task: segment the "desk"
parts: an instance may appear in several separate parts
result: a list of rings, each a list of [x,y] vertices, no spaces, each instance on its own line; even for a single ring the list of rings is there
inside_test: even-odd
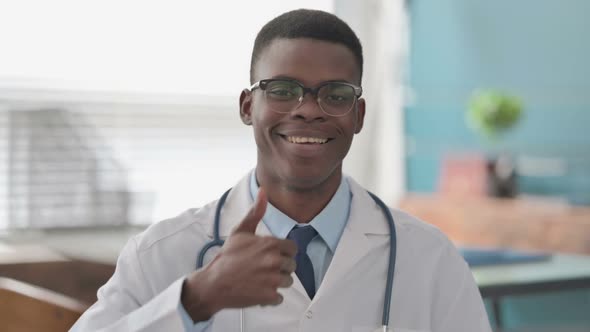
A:
[[[477,247],[505,247],[546,252],[558,252],[590,255],[590,207],[574,206],[548,201],[522,198],[516,199],[497,199],[486,197],[453,197],[442,195],[429,195],[409,194],[400,201],[399,206],[402,210],[438,227],[454,242]]]
[[[13,233],[0,238],[0,262],[2,262],[2,253],[5,252],[7,257],[17,252],[13,249],[18,248],[18,260],[29,259],[24,257],[32,257],[36,260],[42,257],[44,261],[53,260],[79,260],[114,265],[123,247],[132,236],[144,230],[146,226],[119,226],[115,227],[95,227],[37,230],[27,230]]]
[[[66,261],[69,259],[59,252],[38,244],[9,244],[0,242],[0,265],[11,264],[36,263],[51,262],[61,262]]]
[[[482,266],[472,268],[472,272],[481,292],[483,298],[491,299],[493,306],[493,318],[499,328],[503,326],[500,312],[501,298],[505,296],[530,294],[579,289],[584,288],[590,288],[590,256],[557,254],[545,261],[531,263],[496,265]]]
[[[143,230],[142,227],[112,228],[55,230],[47,231],[37,234],[26,234],[0,239],[0,259],[4,251],[7,260],[10,253],[21,252],[20,259],[26,256],[34,256],[36,261],[50,261],[51,267],[42,267],[46,270],[65,267],[68,262],[63,262],[64,259],[78,261],[94,262],[94,265],[76,263],[75,268],[85,274],[77,279],[80,283],[90,277],[98,276],[96,283],[99,287],[110,276],[118,255],[123,246],[131,236]],[[499,308],[503,296],[535,293],[584,288],[590,288],[590,256],[572,255],[554,255],[548,260],[539,262],[473,267],[472,271],[483,297],[491,299],[494,304],[494,320],[502,326]],[[61,275],[57,273],[46,273],[37,275],[47,281],[47,275]],[[88,303],[92,303],[91,298],[95,293],[94,289],[86,298]],[[66,285],[75,285],[77,281],[65,280]],[[61,293],[68,294],[64,287],[55,289]],[[73,270],[68,266],[68,272]],[[27,250],[14,250],[17,248]]]

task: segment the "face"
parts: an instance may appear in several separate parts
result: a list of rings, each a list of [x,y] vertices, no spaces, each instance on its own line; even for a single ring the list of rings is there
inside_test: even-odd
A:
[[[271,181],[282,183],[291,188],[302,190],[309,189],[327,182],[340,183],[342,162],[348,152],[354,135],[362,129],[365,110],[365,103],[362,98],[357,101],[352,111],[341,117],[330,116],[323,112],[312,94],[305,94],[301,105],[288,113],[278,113],[272,110],[265,98],[265,92],[260,89],[252,91],[244,90],[240,98],[240,112],[243,123],[252,125],[258,150],[257,174]],[[307,87],[315,87],[325,81],[342,81],[359,85],[360,73],[353,54],[346,46],[340,44],[304,38],[298,39],[276,39],[262,51],[254,69],[255,80],[278,78],[285,78],[297,80]]]

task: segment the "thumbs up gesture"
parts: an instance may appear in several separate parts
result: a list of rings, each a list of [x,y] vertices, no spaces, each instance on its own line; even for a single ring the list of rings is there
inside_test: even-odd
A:
[[[243,308],[256,305],[278,305],[284,300],[278,292],[278,288],[285,288],[291,286],[293,282],[291,275],[295,268],[295,256],[298,249],[293,241],[280,239],[268,236],[255,236],[255,231],[265,213],[268,202],[265,191],[261,188],[254,204],[244,218],[234,229],[217,256],[208,264],[201,269],[188,276],[183,286],[181,297],[182,304],[195,322],[207,320],[218,311],[225,308]]]
[[[237,227],[233,230],[233,234],[242,232],[247,233],[254,234],[257,227],[264,215],[268,204],[268,200],[265,192],[263,188],[260,188],[254,204],[251,208],[248,213]]]

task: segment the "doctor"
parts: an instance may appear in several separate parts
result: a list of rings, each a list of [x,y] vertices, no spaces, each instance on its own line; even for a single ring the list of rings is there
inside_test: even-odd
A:
[[[363,60],[360,42],[349,26],[332,14],[310,10],[296,10],[277,17],[264,26],[255,40],[250,71],[252,86],[240,94],[240,116],[244,124],[252,127],[257,147],[257,166],[232,189],[222,205],[217,201],[156,224],[130,240],[121,252],[114,275],[98,292],[98,300],[76,323],[71,331],[278,331],[283,332],[380,331],[389,256],[390,232],[385,215],[368,193],[351,178],[342,174],[342,163],[350,147],[354,135],[362,131],[366,101],[360,97]],[[466,264],[450,242],[438,229],[391,208],[397,236],[393,290],[390,306],[390,332],[488,332],[490,328],[478,289]],[[213,238],[216,209],[220,205],[219,235],[225,244],[207,251],[204,268],[195,269],[198,254]]]

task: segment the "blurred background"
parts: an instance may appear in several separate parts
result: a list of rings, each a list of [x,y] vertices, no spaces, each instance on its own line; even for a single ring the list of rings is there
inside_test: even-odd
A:
[[[54,318],[55,330],[67,329],[78,313],[96,300],[96,289],[110,277],[118,253],[128,238],[153,223],[216,199],[255,166],[256,149],[250,128],[242,124],[238,115],[238,94],[249,85],[249,62],[254,38],[263,24],[284,11],[305,7],[333,12],[351,25],[363,43],[365,62],[363,84],[368,114],[363,132],[357,136],[344,166],[346,172],[389,202],[442,229],[463,252],[481,289],[493,327],[498,331],[590,331],[590,95],[590,42],[590,2],[583,0],[496,0],[388,0],[214,1],[17,1],[0,0],[0,293],[1,321],[18,316],[17,294],[25,294],[25,312],[38,307],[39,317]],[[48,310],[33,294],[52,299]]]

